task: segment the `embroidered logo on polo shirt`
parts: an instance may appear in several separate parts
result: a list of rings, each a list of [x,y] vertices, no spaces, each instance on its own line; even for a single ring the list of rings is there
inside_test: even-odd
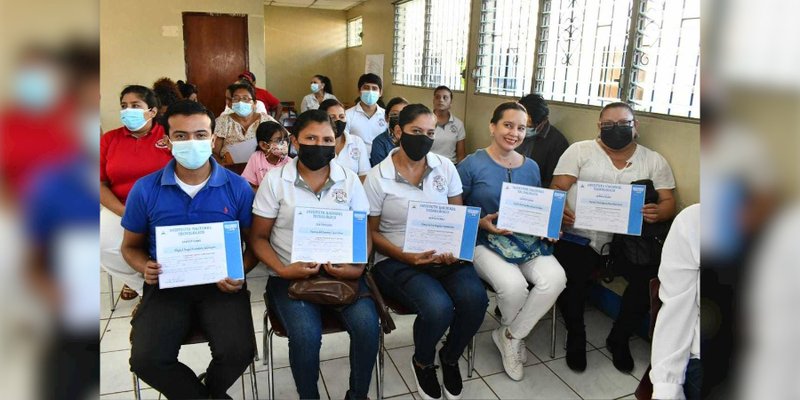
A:
[[[332,190],[331,195],[333,197],[334,201],[340,204],[343,204],[347,202],[347,194],[345,190],[343,189],[336,189]]]
[[[357,148],[352,148],[350,151],[350,156],[352,160],[358,160],[360,157],[360,150]]]
[[[378,121],[379,125],[381,128],[385,127],[385,120],[383,119],[379,119]]]
[[[436,175],[433,179],[433,188],[439,192],[444,192],[446,188],[446,181],[444,177],[440,175]]]
[[[453,124],[451,125],[450,126],[450,130],[452,133],[456,133],[457,131],[457,129],[455,125]]]
[[[167,138],[161,138],[163,139],[159,139],[155,144],[155,147],[161,149],[167,149],[168,147],[168,142]]]

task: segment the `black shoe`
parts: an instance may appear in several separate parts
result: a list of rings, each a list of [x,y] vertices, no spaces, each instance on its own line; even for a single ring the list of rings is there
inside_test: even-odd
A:
[[[586,359],[586,345],[585,332],[574,333],[568,332],[567,345],[566,362],[570,369],[577,372],[581,372],[585,371],[587,362]]]
[[[439,360],[441,365],[443,378],[444,393],[447,400],[457,400],[461,399],[463,384],[458,362],[451,365],[443,361],[442,354],[443,347],[439,352]]]
[[[422,368],[418,367],[416,362],[412,356],[411,362],[412,368],[415,374],[415,383],[416,381],[419,396],[424,400],[436,400],[441,399],[441,387],[436,372],[437,365],[432,365]]]
[[[631,354],[628,340],[615,340],[610,338],[605,339],[608,350],[612,353],[613,365],[620,371],[626,373],[630,373],[634,366],[634,361]]]

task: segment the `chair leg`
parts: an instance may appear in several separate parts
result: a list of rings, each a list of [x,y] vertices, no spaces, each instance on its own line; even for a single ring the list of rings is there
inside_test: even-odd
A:
[[[267,353],[268,363],[268,377],[269,395],[268,399],[271,400],[275,399],[275,393],[273,369],[274,363],[273,365],[272,351],[273,339],[274,331],[269,330],[268,335],[268,345],[266,349]]]
[[[379,337],[379,347],[377,355],[376,374],[376,382],[377,400],[383,400],[384,390],[383,386],[384,380],[384,334],[381,329]]]
[[[250,365],[250,378],[251,390],[253,398],[257,400],[258,398],[258,391],[256,375],[255,362],[254,360]]]
[[[114,292],[113,283],[113,279],[111,275],[107,273],[107,277],[109,288],[109,294],[111,303],[111,307],[110,309],[112,312],[115,311],[116,306]]]
[[[246,399],[245,377],[245,373],[243,373],[240,377],[242,393],[242,398],[243,400]]]
[[[467,375],[470,379],[473,374],[475,360],[476,338],[474,335],[467,349],[468,365],[468,371]]]
[[[268,343],[268,334],[267,336],[268,328],[268,320],[267,311],[265,310],[263,318],[262,342],[263,354],[262,361],[262,365],[268,365],[267,355]]]
[[[550,355],[551,359],[555,358],[556,342],[556,330],[557,324],[556,315],[557,311],[554,303],[552,310],[552,316],[551,339],[551,348]]]
[[[134,396],[135,400],[141,400],[141,388],[140,381],[138,377],[135,373],[132,373],[134,390]]]

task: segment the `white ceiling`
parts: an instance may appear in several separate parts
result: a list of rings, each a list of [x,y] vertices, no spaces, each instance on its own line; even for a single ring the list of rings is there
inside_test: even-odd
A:
[[[366,0],[264,0],[264,4],[270,6],[296,7],[335,10],[348,10],[365,1]]]

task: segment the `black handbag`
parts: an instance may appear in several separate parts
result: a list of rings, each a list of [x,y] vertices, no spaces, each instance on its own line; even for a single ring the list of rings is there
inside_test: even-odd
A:
[[[641,236],[637,236],[621,234],[615,234],[612,240],[611,250],[614,257],[621,257],[629,263],[635,266],[649,266],[658,265],[660,262],[664,242],[672,224],[672,220],[652,223],[643,223]],[[644,185],[646,187],[645,200],[645,204],[658,203],[658,194],[651,179],[647,179],[634,181],[630,184]]]

